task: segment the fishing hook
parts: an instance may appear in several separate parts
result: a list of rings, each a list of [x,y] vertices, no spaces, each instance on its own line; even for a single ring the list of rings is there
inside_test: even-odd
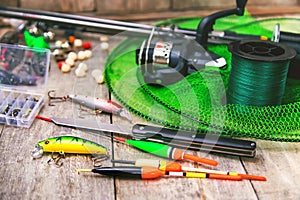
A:
[[[57,100],[66,101],[68,98],[69,100],[69,98],[68,94],[67,96],[63,96],[57,97],[51,94],[56,92],[54,91],[56,90],[51,90],[49,91],[48,92],[48,105],[50,106],[54,106],[54,104],[51,104],[52,99],[53,100]]]
[[[102,166],[101,162],[103,162],[103,161],[108,159],[109,157],[109,155],[107,154],[103,155],[96,155],[92,156],[93,166],[96,167],[100,167]]]
[[[65,158],[65,154],[64,153],[60,153],[56,156],[55,157],[53,152],[51,155],[51,157],[47,162],[47,164],[51,165],[53,163],[57,168],[62,167],[63,163],[62,159]],[[92,156],[93,166],[96,167],[100,167],[102,166],[101,162],[103,162],[103,161],[108,159],[109,157],[110,156],[106,154],[104,155],[96,155]]]
[[[99,109],[95,110],[89,110],[82,107],[84,106],[80,105],[79,104],[79,109],[77,115],[79,118],[84,118],[84,115],[81,113],[86,113],[90,114],[97,115],[102,113],[102,110]]]
[[[48,163],[49,165],[53,162],[55,166],[59,168],[60,167],[62,167],[63,163],[62,158],[65,158],[65,154],[61,152],[55,157],[53,152],[51,155],[51,158],[47,161],[47,165]]]

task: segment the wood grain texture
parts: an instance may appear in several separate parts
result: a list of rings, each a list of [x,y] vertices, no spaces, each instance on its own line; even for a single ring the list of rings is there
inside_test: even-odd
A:
[[[19,6],[18,3],[19,5],[19,0],[1,0],[0,5],[3,6],[15,6],[13,7]]]
[[[288,0],[284,1],[278,0],[273,0],[272,2],[268,1],[256,0],[250,0],[252,1],[248,1],[247,4],[250,5],[255,6],[262,5],[266,6],[271,5],[271,6],[278,5],[284,6],[288,5],[292,5],[296,6],[299,5],[297,0]]]
[[[86,1],[76,0],[61,1],[53,0],[42,1],[30,0],[20,0],[21,3],[20,7],[25,8],[41,10],[61,11],[64,12],[74,12],[72,13],[81,12],[94,11],[95,9],[95,5],[94,0],[84,0]]]
[[[235,1],[219,0],[200,0],[202,1],[194,0],[187,0],[183,1],[179,0],[173,0],[173,9],[177,10],[188,9],[195,9],[200,8],[205,9],[210,8],[230,8],[233,6],[235,6]]]
[[[298,188],[300,187],[299,176],[300,178],[300,168],[299,164],[300,160],[300,143],[284,143],[278,142],[262,141],[258,140],[257,143],[258,147],[258,151],[257,155],[255,159],[243,159],[243,162],[249,174],[255,171],[260,171],[260,175],[261,174],[267,177],[267,182],[262,183],[256,182],[252,182],[257,194],[260,199],[269,199],[270,196],[275,197],[278,199],[300,199],[300,192]]]
[[[113,4],[110,0],[96,0],[96,4],[97,12],[100,14],[104,14],[113,13],[117,14],[132,13],[148,11],[155,11],[166,10],[170,8],[170,1],[168,0],[154,0],[150,1],[146,0],[114,0]]]

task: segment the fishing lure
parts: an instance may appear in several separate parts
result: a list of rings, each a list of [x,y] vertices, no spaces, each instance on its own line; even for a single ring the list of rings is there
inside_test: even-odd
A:
[[[130,114],[125,108],[113,101],[99,98],[95,97],[80,95],[73,95],[73,94],[60,97],[51,96],[51,93],[55,91],[54,90],[48,91],[49,105],[53,105],[50,102],[54,99],[59,99],[65,101],[69,99],[73,102],[86,107],[90,109],[92,109],[96,111],[96,113],[100,113],[102,112],[114,114],[125,118],[129,120],[129,121],[133,121]]]
[[[54,137],[39,141],[35,146],[35,147],[31,154],[33,158],[40,158],[45,153],[43,152],[52,153],[51,159],[47,162],[50,163],[52,160],[58,166],[62,166],[62,162],[60,162],[61,158],[64,158],[66,153],[71,154],[77,154],[92,155],[94,158],[94,166],[96,166],[96,161],[97,163],[109,157],[108,154],[107,148],[103,146],[92,141],[77,137],[73,136],[60,136],[58,137]],[[54,153],[58,153],[58,156],[56,157],[53,156]]]

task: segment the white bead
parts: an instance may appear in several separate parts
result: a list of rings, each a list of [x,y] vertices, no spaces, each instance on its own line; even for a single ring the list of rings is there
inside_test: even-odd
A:
[[[49,31],[48,33],[47,31],[47,35],[50,40],[53,40],[55,36],[55,34],[54,33]]]
[[[92,51],[90,50],[86,50],[84,51],[85,55],[86,58],[91,58],[92,56]]]
[[[84,77],[86,74],[86,72],[88,69],[87,65],[84,63],[80,63],[75,71],[75,75],[78,77]]]
[[[100,84],[104,83],[104,77],[102,71],[98,69],[96,69],[92,71],[92,76],[98,84]]]
[[[59,40],[58,39],[55,43],[55,46],[60,47],[62,46],[63,42]]]
[[[75,39],[74,42],[74,46],[77,47],[82,47],[83,42],[82,41],[81,39]]]
[[[84,77],[86,74],[87,73],[83,70],[79,68],[78,67],[75,71],[75,75],[78,77]]]
[[[64,63],[61,68],[61,71],[65,73],[66,73],[70,72],[71,68],[71,66],[65,63]]]
[[[71,52],[68,54],[68,58],[73,59],[75,61],[77,58],[77,54],[75,52]]]
[[[79,68],[84,71],[86,72],[88,69],[88,68],[87,64],[86,64],[82,62],[80,64],[79,62],[78,68]]]
[[[73,59],[69,58],[68,57],[65,61],[65,63],[71,66],[72,68],[75,64],[75,61]]]
[[[109,48],[109,44],[106,42],[102,42],[101,45],[100,45],[102,50],[108,50]]]
[[[60,55],[62,53],[59,49],[55,49],[52,54],[52,55],[57,56],[55,55]]]
[[[65,42],[61,45],[61,47],[66,49],[69,48],[70,48],[70,46],[68,42],[67,41]]]
[[[80,60],[84,60],[86,57],[85,53],[83,52],[85,51],[79,51],[77,55],[77,59]]]

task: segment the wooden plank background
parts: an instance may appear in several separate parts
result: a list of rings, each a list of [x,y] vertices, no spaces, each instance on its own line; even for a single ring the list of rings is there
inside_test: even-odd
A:
[[[199,8],[208,9],[219,8],[223,8],[234,7],[236,2],[235,1],[219,0],[200,0],[202,1],[188,0],[183,1],[181,0],[173,0],[173,8],[174,10],[193,9]]]
[[[93,0],[83,0],[85,1],[79,0],[69,0],[65,1],[49,0],[35,1],[37,0],[20,0],[20,7],[25,8],[35,9],[46,10],[53,10],[61,12],[75,12],[73,13],[80,12],[95,11],[95,1]]]
[[[80,12],[83,13],[95,14],[99,16],[112,15],[121,16],[125,19],[124,15],[135,14],[143,14],[152,13],[153,16],[158,15],[162,18],[168,17],[168,12],[189,11],[195,11],[192,13],[186,13],[194,16],[204,16],[208,13],[204,11],[208,9],[215,11],[218,10],[231,8],[235,6],[235,0],[184,0],[106,0],[67,0],[63,1],[51,0],[42,0],[38,1],[34,0],[1,0],[0,5],[15,6],[25,8],[54,11],[76,13]],[[272,10],[281,10],[281,12],[293,10],[294,13],[299,13],[300,5],[300,0],[289,0],[283,1],[279,0],[275,0],[271,2],[267,0],[249,0],[246,7],[254,7],[251,11],[255,13],[255,7],[259,6],[263,6],[263,10],[268,13]],[[181,12],[181,16],[185,15]]]

